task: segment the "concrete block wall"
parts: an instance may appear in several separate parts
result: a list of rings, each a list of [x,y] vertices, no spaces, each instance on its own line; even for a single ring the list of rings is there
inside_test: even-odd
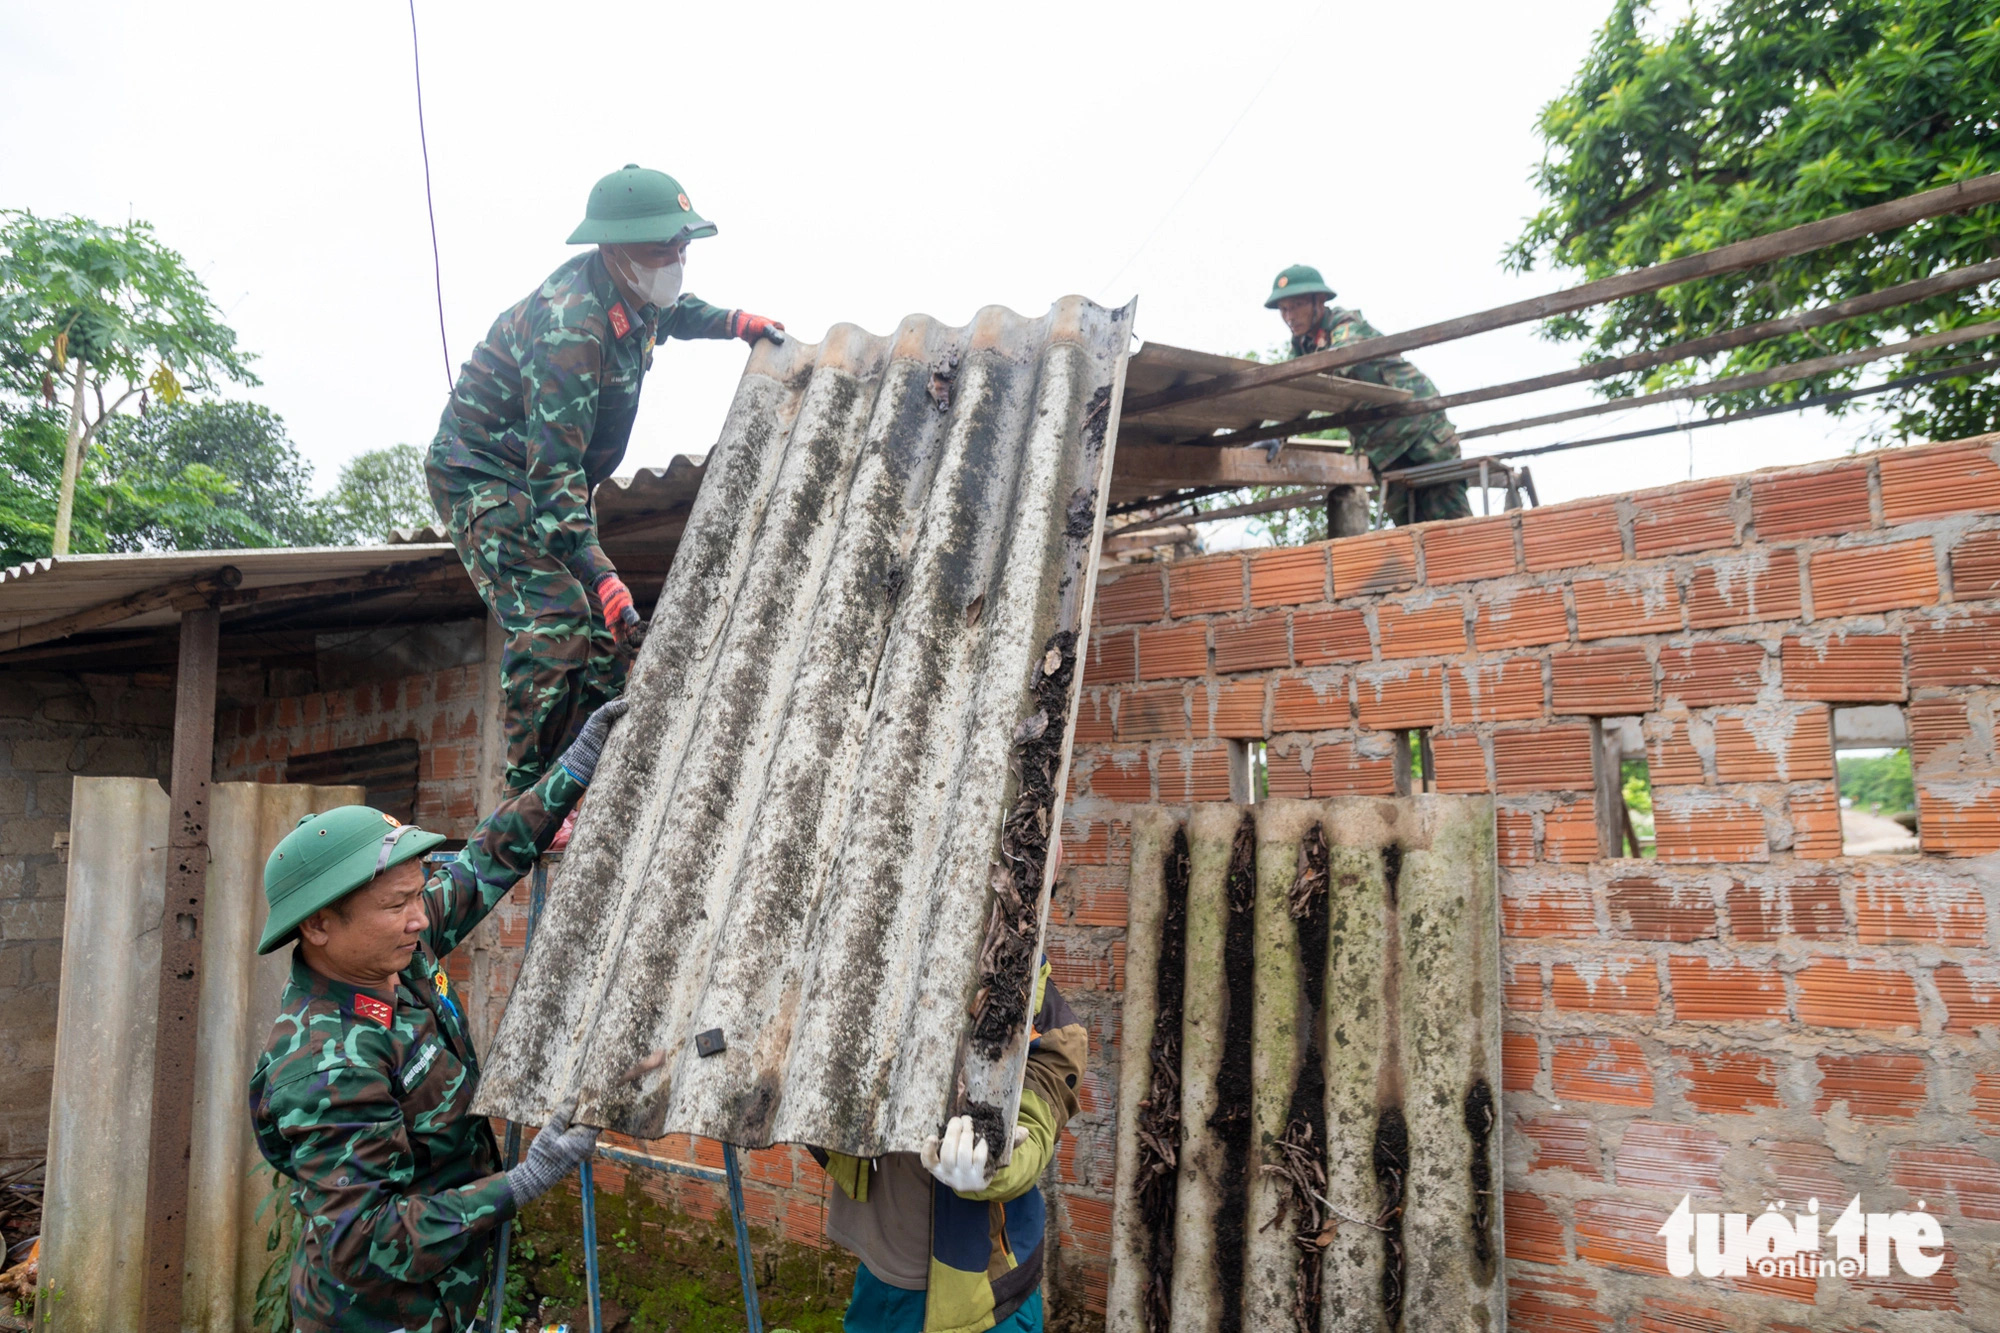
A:
[[[1511,1328],[1520,1331],[2000,1328],[2000,754],[2000,435],[1508,514],[1391,530],[1319,545],[1105,569],[1100,577],[1065,834],[1069,858],[1048,941],[1056,975],[1096,1037],[1084,1111],[1065,1138],[1054,1213],[1057,1290],[1101,1310],[1105,1282],[1129,832],[1120,805],[1229,799],[1232,741],[1265,741],[1273,796],[1393,792],[1400,730],[1429,731],[1437,790],[1496,793],[1503,890],[1507,1232]],[[1761,1212],[1766,1200],[1845,1202],[1857,1192],[1872,1211],[1925,1203],[1943,1225],[1952,1258],[1934,1279],[1689,1281],[1667,1277],[1656,1229],[1686,1193],[1697,1210]],[[1842,857],[1830,710],[1887,703],[1906,710],[1921,806],[1921,856]],[[1657,859],[1606,857],[1594,810],[1593,719],[1640,717],[1657,812]]]
[[[63,934],[66,865],[55,839],[69,830],[71,781],[77,775],[151,777],[165,782],[170,770],[173,697],[168,677],[10,673],[0,691],[0,1071],[0,1162],[42,1156],[46,1146]]]

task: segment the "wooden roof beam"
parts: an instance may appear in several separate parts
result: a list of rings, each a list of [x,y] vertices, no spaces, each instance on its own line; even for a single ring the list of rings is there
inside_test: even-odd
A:
[[[1655,291],[1687,281],[1730,273],[2000,200],[2000,172],[1987,175],[1529,299],[1399,333],[1353,343],[1282,362],[1253,367],[1152,394],[1124,403],[1126,414],[1136,414],[1174,403],[1215,396],[1335,370],[1367,361]]]

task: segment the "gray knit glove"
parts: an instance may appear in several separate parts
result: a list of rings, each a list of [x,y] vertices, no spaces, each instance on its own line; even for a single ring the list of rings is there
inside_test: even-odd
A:
[[[593,1150],[600,1130],[589,1126],[569,1127],[567,1113],[557,1111],[533,1141],[524,1160],[505,1174],[517,1204],[522,1206],[550,1190],[576,1168]]]
[[[612,724],[626,712],[629,702],[621,698],[605,703],[591,715],[569,747],[560,758],[559,763],[580,783],[586,786],[591,782]]]

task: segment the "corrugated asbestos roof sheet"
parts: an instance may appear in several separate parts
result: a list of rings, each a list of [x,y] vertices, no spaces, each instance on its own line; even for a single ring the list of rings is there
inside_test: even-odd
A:
[[[630,475],[612,478],[599,485],[593,494],[593,508],[601,532],[628,531],[686,515],[700,486],[706,460],[700,455],[675,455],[664,468],[640,468]],[[450,540],[436,523],[415,529],[400,529],[391,534],[391,543],[436,543]]]
[[[1494,813],[1489,797],[1429,796],[1138,808],[1133,815],[1111,1286],[1106,1322],[1108,1333],[1293,1333],[1297,1330],[1488,1329],[1504,1323],[1499,1099],[1501,1003]]]
[[[1112,311],[1071,296],[1037,319],[990,307],[963,329],[912,316],[889,338],[838,325],[822,344],[762,344],[750,359],[626,694],[634,706],[613,735],[496,1039],[475,1108],[531,1124],[575,1099],[581,1119],[646,1138],[684,1131],[751,1146],[790,1140],[866,1155],[917,1149],[951,1111],[973,1111],[997,1149],[1014,1119],[1048,884],[1046,837],[1059,821],[1077,679],[1076,636],[1085,624],[1132,307]],[[702,1057],[695,1037],[717,1029],[727,1049]]]

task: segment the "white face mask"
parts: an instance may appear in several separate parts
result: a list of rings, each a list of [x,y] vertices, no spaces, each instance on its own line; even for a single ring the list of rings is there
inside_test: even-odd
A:
[[[664,310],[676,301],[681,290],[683,275],[683,263],[677,262],[666,266],[650,268],[633,264],[631,268],[634,291],[642,300]]]

